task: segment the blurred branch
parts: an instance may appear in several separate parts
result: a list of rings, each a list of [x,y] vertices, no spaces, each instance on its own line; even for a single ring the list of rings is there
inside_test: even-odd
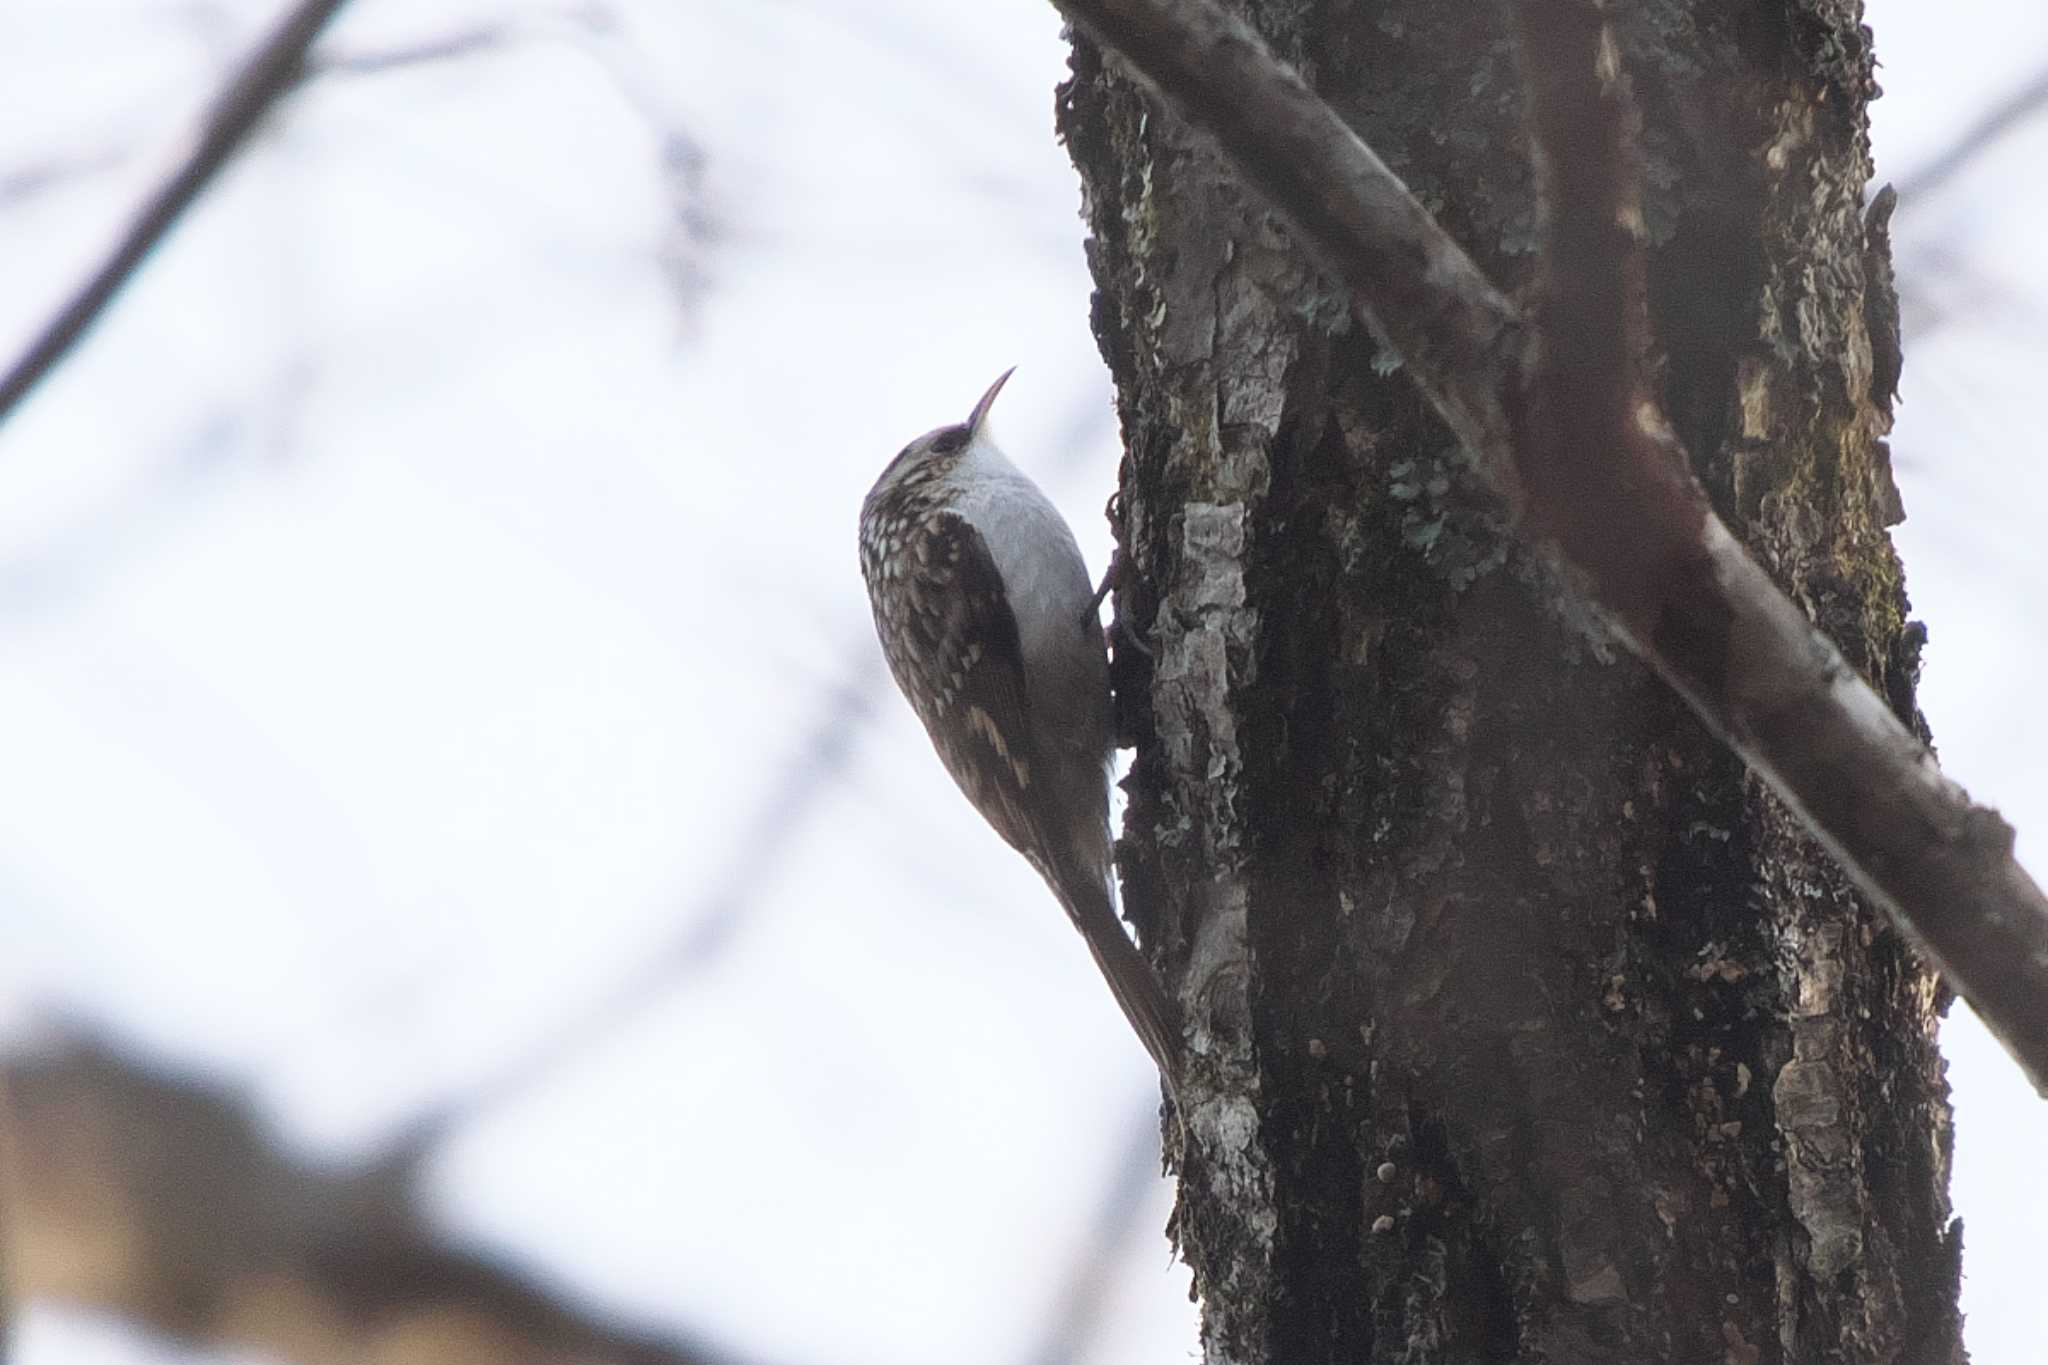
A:
[[[504,46],[519,36],[510,24],[488,24],[390,48],[320,55],[309,63],[309,75],[368,76],[459,59]]]
[[[127,159],[128,152],[111,149],[104,149],[96,152],[51,156],[0,173],[0,211],[6,211],[49,190],[74,180],[110,170]]]
[[[630,43],[619,41],[625,27],[613,7],[598,0],[485,24],[386,49],[322,54],[314,63],[315,74],[348,77],[376,76],[502,50],[521,43],[559,42],[592,61],[621,101],[650,133],[671,211],[659,250],[659,261],[671,283],[681,317],[689,324],[711,282],[707,258],[723,233],[707,192],[708,156],[673,108],[661,81],[647,74]]]
[[[1946,148],[1894,184],[1900,196],[1908,205],[1932,196],[2002,138],[2048,108],[2048,70],[2042,71],[1989,109]]]
[[[239,1098],[224,1089],[145,1070],[96,1043],[75,1036],[4,1067],[12,1161],[8,1258],[19,1295],[58,1299],[118,1312],[176,1340],[268,1353],[297,1362],[374,1360],[389,1365],[737,1365],[737,1358],[699,1343],[660,1339],[607,1325],[500,1263],[454,1246],[428,1225],[409,1167],[387,1163],[365,1170],[321,1170],[284,1151]]]
[[[1916,341],[1922,341],[1959,316],[1979,325],[2001,312],[2026,314],[2025,308],[2015,309],[2012,285],[1974,268],[1968,258],[1957,256],[1944,240],[1922,240],[1915,245],[1907,268],[1899,272],[1904,331]],[[2048,109],[2048,68],[1991,107],[1947,147],[1933,155],[1893,186],[1910,211],[1923,206],[2006,136]],[[2033,331],[2031,315],[2017,320]]]
[[[688,315],[709,281],[702,257],[719,234],[719,224],[705,205],[705,153],[653,92],[655,85],[630,67],[612,39],[621,29],[616,13],[603,2],[564,6],[552,14],[511,22],[483,24],[392,48],[310,57],[309,46],[345,0],[311,0],[294,8],[246,60],[215,101],[196,141],[177,169],[146,198],[101,264],[0,379],[0,425],[84,336],[189,206],[253,132],[267,112],[306,76],[370,76],[469,57],[531,39],[568,37],[600,66],[618,94],[655,136],[662,174],[676,209],[660,258]],[[125,154],[104,153],[88,158],[53,159],[0,175],[0,207],[31,196],[67,178],[117,165]],[[201,17],[214,17],[212,7],[200,7]]]
[[[1159,1110],[1148,1085],[1145,1102],[1134,1109],[1125,1141],[1118,1153],[1108,1188],[1100,1198],[1087,1233],[1070,1262],[1066,1279],[1047,1316],[1042,1339],[1026,1358],[1030,1365],[1070,1365],[1088,1358],[1111,1304],[1116,1272],[1141,1218],[1151,1204],[1148,1198],[1161,1181]]]
[[[307,63],[310,75],[369,76],[460,59],[520,42],[557,37],[548,27],[551,22],[582,38],[612,36],[622,27],[613,6],[598,0],[588,0],[584,3],[564,5],[548,11],[528,12],[503,20],[480,23],[436,36],[384,48],[355,51],[325,51]]]
[[[724,951],[756,901],[765,868],[779,865],[821,810],[833,777],[848,765],[853,741],[871,718],[883,690],[879,657],[869,648],[848,662],[846,673],[817,710],[800,744],[772,781],[722,865],[676,918],[677,931],[665,942],[639,958],[633,968],[508,1063],[438,1102],[409,1125],[397,1145],[399,1152],[427,1150],[458,1125],[525,1092],[665,996],[682,979],[708,965]]]
[[[217,98],[192,149],[174,172],[147,197],[104,261],[0,380],[0,423],[4,423],[34,386],[73,348],[187,208],[246,141],[266,113],[299,79],[308,47],[346,0],[305,0],[290,11],[248,57]]]

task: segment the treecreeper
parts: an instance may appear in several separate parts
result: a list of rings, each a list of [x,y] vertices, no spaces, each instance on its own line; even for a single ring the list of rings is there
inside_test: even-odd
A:
[[[1041,874],[1078,929],[1120,1006],[1173,1092],[1178,1088],[1182,1044],[1177,1009],[1119,919],[1109,816],[1109,784],[1114,745],[1107,652],[1094,589],[1072,530],[1037,485],[1003,454],[988,432],[988,414],[1011,372],[992,383],[964,422],[939,427],[913,440],[888,464],[862,504],[858,549],[877,630],[890,670],[959,788],[993,828]]]

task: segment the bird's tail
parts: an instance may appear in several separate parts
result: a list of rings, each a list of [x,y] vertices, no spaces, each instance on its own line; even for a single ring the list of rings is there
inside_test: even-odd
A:
[[[1166,994],[1153,968],[1124,929],[1105,873],[1100,880],[1085,875],[1074,879],[1074,885],[1055,887],[1126,1017],[1157,1066],[1170,1091],[1178,1099],[1183,1043],[1177,1005]]]

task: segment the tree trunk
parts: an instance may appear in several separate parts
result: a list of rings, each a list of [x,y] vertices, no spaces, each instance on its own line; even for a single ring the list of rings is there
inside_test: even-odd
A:
[[[1941,1362],[1962,1359],[1956,1305],[1960,1235],[1948,1211],[1949,1113],[1934,1029],[1945,998],[1908,948],[1765,791],[1642,666],[1599,645],[1538,561],[1512,545],[1495,511],[1451,492],[1456,443],[1210,147],[1080,39],[1058,118],[1086,188],[1098,340],[1116,379],[1127,445],[1117,529],[1129,555],[1118,610],[1151,651],[1118,650],[1119,720],[1137,747],[1121,866],[1130,911],[1189,1016],[1194,1057],[1167,1147],[1182,1179],[1175,1229],[1203,1300],[1207,1362]],[[1854,0],[1646,0],[1631,11],[1624,53],[1642,109],[1662,398],[1722,516],[1909,720],[1919,644],[1886,528],[1900,517],[1884,444],[1897,337],[1885,242],[1862,215],[1874,58]],[[1254,0],[1251,17],[1500,282],[1526,278],[1534,210],[1513,51],[1499,7],[1429,0]]]

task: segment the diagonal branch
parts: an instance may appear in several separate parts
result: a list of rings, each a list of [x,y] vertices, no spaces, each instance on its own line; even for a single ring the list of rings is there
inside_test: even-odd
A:
[[[192,148],[173,173],[146,198],[107,256],[0,379],[0,423],[4,423],[36,384],[74,347],[186,209],[247,140],[266,112],[298,81],[308,47],[346,0],[304,0],[292,8],[250,55],[217,98]]]
[[[1777,792],[1877,903],[1887,908],[2020,1063],[2038,1090],[2048,1093],[2048,900],[2012,857],[2013,830],[1941,774],[1930,753],[1777,587],[1712,511],[1658,410],[1638,391],[1642,249],[1627,211],[1637,193],[1630,111],[1614,48],[1590,0],[1522,0],[1524,62],[1546,203],[1545,282],[1530,326],[1352,131],[1239,20],[1208,0],[1054,0],[1067,18],[1119,54],[1196,126],[1207,129],[1338,280],[1475,458],[1481,474],[1521,514],[1521,535],[1555,551],[1625,644],[1661,675]]]
[[[1512,392],[1524,339],[1519,314],[1381,160],[1294,72],[1277,61],[1249,25],[1209,0],[1053,0],[1066,16],[1115,51],[1224,147],[1242,176],[1294,222],[1324,265],[1348,286],[1363,318],[1403,361],[1429,400],[1484,469],[1487,479],[1514,502],[1517,485],[1505,397]]]

